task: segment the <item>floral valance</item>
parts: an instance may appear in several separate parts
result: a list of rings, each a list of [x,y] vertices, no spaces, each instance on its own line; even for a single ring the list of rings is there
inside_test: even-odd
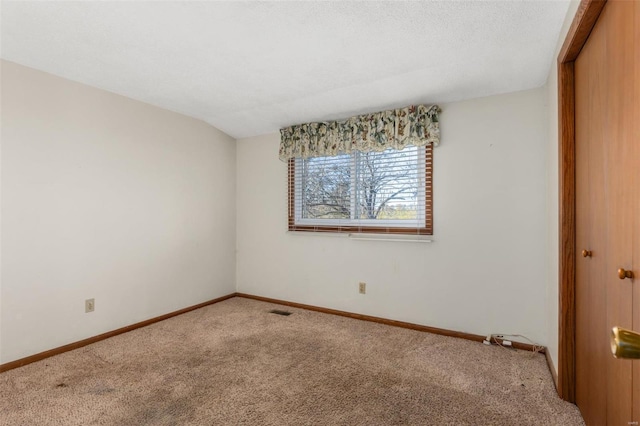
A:
[[[297,125],[281,129],[281,139],[279,153],[279,158],[283,161],[298,157],[306,158],[310,157],[331,156],[347,153],[357,150],[362,152],[377,151],[383,151],[390,148],[397,149],[402,149],[410,145],[417,146],[438,145],[440,137],[438,115],[440,108],[436,105],[430,106],[419,105],[357,116],[341,121],[320,122]]]

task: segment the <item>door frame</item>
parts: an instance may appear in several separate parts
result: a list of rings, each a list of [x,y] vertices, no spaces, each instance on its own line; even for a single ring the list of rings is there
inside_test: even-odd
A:
[[[574,65],[577,58],[606,3],[607,0],[581,0],[558,57],[558,108],[559,190],[559,328],[558,377],[557,390],[560,398],[575,403],[576,377],[575,365],[576,361],[575,333],[576,328],[575,281],[576,231],[575,132],[575,84]]]

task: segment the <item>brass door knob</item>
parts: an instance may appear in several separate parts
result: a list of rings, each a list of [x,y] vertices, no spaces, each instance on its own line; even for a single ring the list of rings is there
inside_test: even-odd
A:
[[[626,278],[633,279],[634,277],[634,275],[632,271],[623,269],[624,268],[620,268],[619,270],[618,268],[618,277],[622,280]]]
[[[611,342],[611,349],[614,357],[626,359],[640,359],[640,334],[620,327],[615,327],[612,329]]]
[[[590,257],[592,256],[592,252],[589,250],[584,249],[583,251],[582,249],[582,256],[586,258],[586,257]]]

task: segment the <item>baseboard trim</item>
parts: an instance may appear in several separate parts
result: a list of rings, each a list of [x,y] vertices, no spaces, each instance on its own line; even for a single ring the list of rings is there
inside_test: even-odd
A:
[[[558,390],[558,377],[557,372],[552,359],[549,351],[545,351],[545,355],[549,370],[550,370],[556,390]]]
[[[52,349],[0,365],[0,373],[32,363],[79,348],[140,328],[207,306],[232,298],[237,295],[235,292],[227,295],[198,304],[156,317],[111,331],[85,339]]]
[[[479,342],[485,340],[485,336],[439,328],[355,313],[310,305],[243,293],[232,293],[227,295],[185,308],[140,322],[85,339],[0,365],[0,373],[27,365],[57,355],[73,350],[140,328],[207,306],[235,297],[239,297],[303,309],[360,320],[378,323],[402,328],[409,329]],[[548,351],[544,347],[537,352],[545,354],[546,360],[557,388],[557,373]],[[512,342],[513,347],[521,350],[532,351],[536,349],[533,345],[517,342]],[[494,339],[496,343],[501,343],[501,339]]]
[[[329,314],[341,316],[365,321],[374,322],[397,327],[415,330],[429,333],[481,342],[485,340],[486,336],[438,328],[384,318],[354,313],[310,305],[276,299],[244,293],[236,293],[236,296],[261,301],[314,311]],[[546,353],[546,348],[534,347],[533,345],[519,342],[512,342],[512,347],[523,350],[533,351],[537,348],[539,353]],[[494,342],[502,343],[502,339],[494,339]]]

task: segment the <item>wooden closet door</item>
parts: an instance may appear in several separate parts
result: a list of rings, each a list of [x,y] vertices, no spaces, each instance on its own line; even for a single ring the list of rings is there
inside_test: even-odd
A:
[[[607,22],[606,47],[606,61],[608,65],[608,73],[604,83],[609,93],[604,119],[604,142],[607,147],[607,217],[608,229],[606,247],[608,253],[606,265],[607,317],[607,337],[613,327],[618,326],[631,329],[633,325],[632,316],[633,298],[633,280],[618,278],[618,269],[633,270],[633,201],[635,197],[633,185],[633,130],[635,126],[634,91],[634,22],[635,2],[625,1],[612,1],[607,4],[600,18]],[[611,355],[608,359],[607,413],[607,425],[629,425],[633,418],[632,398],[632,360],[615,359]]]
[[[605,272],[606,203],[605,196],[605,163],[607,147],[603,142],[605,123],[602,118],[606,113],[608,91],[602,82],[607,81],[606,44],[607,21],[603,20],[597,24],[575,63],[576,129],[576,246],[578,251],[576,261],[576,402],[588,425],[602,425],[606,423],[607,392],[607,373],[605,368],[610,352],[608,346],[606,301]],[[583,255],[583,249],[590,253]]]
[[[635,120],[632,139],[633,150],[632,154],[633,162],[632,166],[633,174],[633,210],[633,266],[636,277],[633,288],[633,330],[640,332],[640,1],[634,2],[635,8],[633,12],[635,33],[631,52],[636,52],[633,57],[634,65],[634,77],[631,91],[634,99],[634,114]],[[633,394],[632,398],[633,412],[632,421],[640,423],[640,360],[633,360],[632,364],[633,378]]]
[[[618,278],[618,269],[632,270],[640,265],[635,248],[640,252],[639,238],[640,232],[634,228],[640,225],[639,188],[634,181],[640,181],[638,157],[638,123],[640,116],[637,109],[636,64],[638,54],[634,41],[639,2],[610,0],[605,6],[583,49],[575,62],[576,128],[576,401],[588,425],[628,425],[637,420],[634,416],[640,391],[634,388],[632,378],[640,376],[632,361],[614,359],[611,354],[609,342],[612,326],[632,328],[634,323],[634,291],[637,295],[635,304],[640,303],[640,290],[634,290],[632,280]],[[592,252],[590,257],[582,257],[583,248]],[[636,313],[636,323],[640,323],[640,314]]]
[[[607,228],[605,188],[606,158],[606,146],[603,142],[604,136],[604,123],[601,117],[605,113],[608,93],[603,82],[606,78],[607,68],[605,59],[606,51],[606,25],[602,22],[594,28],[588,41],[575,63],[576,129],[576,245],[577,249],[576,266],[576,402],[588,426],[606,424],[607,378],[606,366],[609,355],[606,315],[605,261],[607,252],[605,248]],[[583,255],[583,250],[590,252]]]

